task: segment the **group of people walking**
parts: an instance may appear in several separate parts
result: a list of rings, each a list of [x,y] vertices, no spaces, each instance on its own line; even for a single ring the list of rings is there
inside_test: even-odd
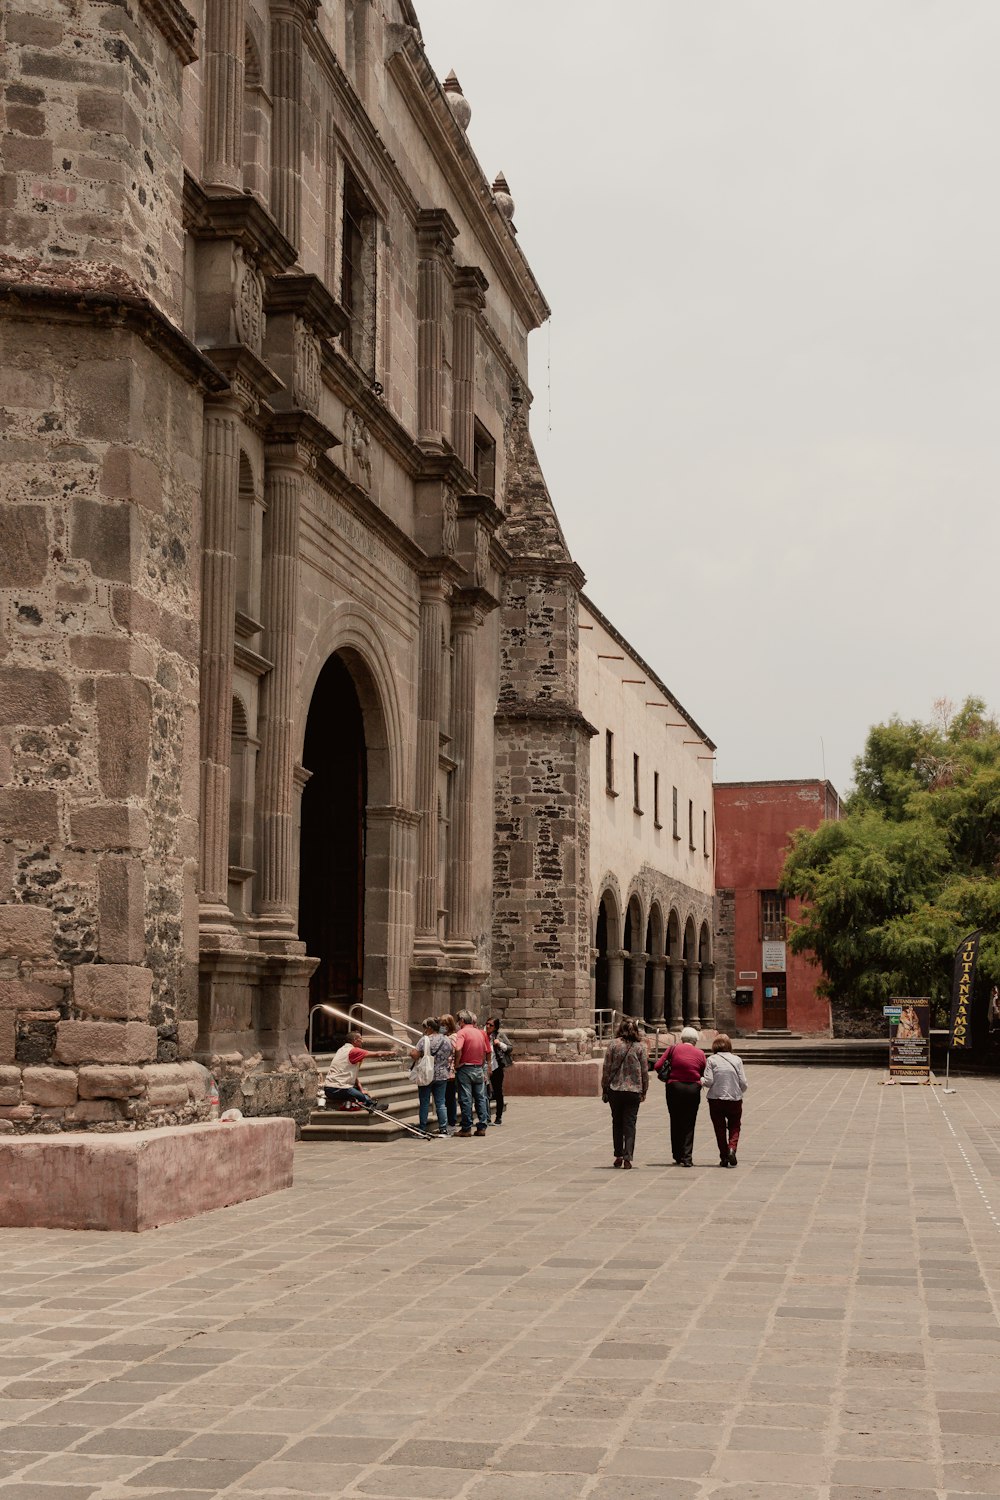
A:
[[[488,1126],[502,1124],[505,1105],[503,1083],[504,1072],[513,1062],[513,1048],[496,1016],[480,1026],[472,1012],[463,1009],[457,1016],[428,1017],[422,1024],[422,1036],[416,1045],[406,1049],[411,1061],[410,1078],[418,1087],[420,1132],[429,1135],[430,1108],[433,1101],[439,1135],[469,1138],[485,1135]],[[325,1103],[330,1107],[354,1104],[373,1112],[379,1110],[379,1102],[359,1086],[358,1075],[364,1059],[397,1059],[399,1050],[370,1051],[362,1047],[362,1032],[358,1030],[336,1051],[324,1081]]]
[[[664,1084],[670,1124],[671,1151],[674,1163],[687,1168],[693,1167],[694,1133],[703,1088],[706,1092],[722,1168],[736,1168],[742,1117],[742,1100],[748,1085],[742,1061],[733,1050],[730,1038],[722,1032],[715,1037],[709,1056],[698,1045],[698,1033],[693,1027],[684,1027],[678,1042],[669,1046],[655,1062],[653,1070]],[[646,1041],[635,1018],[625,1017],[605,1055],[602,1077],[602,1096],[611,1109],[615,1168],[632,1169],[638,1111],[648,1092],[650,1067]]]

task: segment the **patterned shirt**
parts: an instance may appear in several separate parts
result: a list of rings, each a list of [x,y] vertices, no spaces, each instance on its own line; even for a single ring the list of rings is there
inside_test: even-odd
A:
[[[602,1092],[611,1089],[646,1094],[648,1086],[648,1061],[646,1048],[643,1042],[627,1043],[619,1037],[611,1042],[605,1055],[602,1077]]]

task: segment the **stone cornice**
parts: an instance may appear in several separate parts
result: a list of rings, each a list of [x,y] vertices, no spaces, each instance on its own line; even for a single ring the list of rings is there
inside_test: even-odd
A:
[[[574,729],[589,738],[597,735],[599,731],[585,717],[579,709],[570,704],[557,702],[547,703],[517,698],[500,699],[494,717],[495,723],[533,722],[563,725],[567,728]]]
[[[16,262],[10,257],[0,257],[0,307],[25,317],[38,313],[64,321],[125,328],[139,337],[177,371],[207,394],[226,390],[227,380],[222,371],[116,268],[63,264],[57,268]]]
[[[459,496],[459,518],[478,518],[494,532],[503,524],[503,513],[490,497],[474,493]]]
[[[294,264],[296,257],[295,249],[267,210],[252,194],[205,187],[189,174],[185,173],[183,203],[184,228],[196,239],[233,239],[257,263],[266,275],[274,276]]]
[[[497,208],[491,189],[466,136],[454,119],[441,85],[429,63],[416,30],[409,25],[390,25],[387,29],[387,68],[462,206],[475,233],[487,247],[528,330],[539,326],[550,314],[549,307],[512,230]]]
[[[458,227],[446,209],[437,207],[420,210],[416,217],[418,252],[425,257],[435,255],[450,255],[452,245],[459,232]]]
[[[422,458],[421,451],[408,431],[393,415],[352,361],[335,345],[323,341],[321,345],[321,368],[324,381],[346,405],[361,415],[369,428],[395,460],[412,476],[419,471]]]
[[[586,578],[578,564],[570,560],[523,557],[512,558],[511,566],[507,570],[508,577],[513,581],[537,578],[564,579],[579,591],[583,588]]]
[[[595,618],[616,643],[626,651],[641,671],[646,673],[651,683],[681,715],[694,732],[699,735],[707,748],[714,751],[717,747],[705,734],[699,725],[692,718],[649,665],[644,661],[626,639],[588,597],[582,594],[580,602]]]
[[[268,279],[263,308],[268,315],[293,314],[302,318],[320,337],[331,338],[341,333],[350,323],[349,316],[319,278],[312,274],[286,274]]]
[[[244,409],[244,416],[251,426],[265,431],[273,413],[268,403],[270,397],[284,388],[283,383],[266,364],[244,344],[228,347],[211,349],[212,360],[226,376],[232,392]]]
[[[373,533],[393,552],[418,572],[427,565],[428,560],[424,552],[370,497],[361,487],[353,483],[333,460],[324,454],[319,460],[310,477],[344,506],[363,528]]]
[[[332,431],[310,413],[299,409],[275,412],[269,417],[265,435],[266,446],[269,450],[284,449],[290,459],[294,453],[302,453],[315,464],[321,463],[329,449],[340,445],[340,440]]]
[[[195,20],[180,0],[139,0],[139,7],[157,27],[175,54],[185,66],[193,62],[200,56],[195,43],[197,28]]]
[[[454,277],[454,296],[456,308],[465,308],[480,312],[484,311],[486,304],[485,294],[489,286],[488,280],[481,268],[473,265],[457,266]]]

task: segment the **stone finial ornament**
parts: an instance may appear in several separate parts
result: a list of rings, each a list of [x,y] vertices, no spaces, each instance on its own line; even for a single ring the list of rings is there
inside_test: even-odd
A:
[[[453,115],[461,129],[466,131],[470,122],[472,113],[471,106],[463,94],[460,83],[453,69],[444,81],[443,88]]]
[[[495,179],[492,186],[492,191],[496,205],[502,217],[509,223],[513,218],[515,207],[514,201],[510,193],[509,186],[504,175],[501,171]]]

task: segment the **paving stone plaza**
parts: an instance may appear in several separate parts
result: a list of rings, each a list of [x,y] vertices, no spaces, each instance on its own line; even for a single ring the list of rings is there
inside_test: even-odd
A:
[[[1000,1080],[959,1081],[957,1091],[879,1086],[880,1075],[863,1069],[754,1068],[738,1169],[720,1171],[706,1110],[700,1114],[693,1172],[671,1166],[662,1091],[656,1084],[639,1116],[637,1172],[611,1171],[609,1113],[597,1100],[514,1099],[503,1127],[480,1139],[298,1147],[294,1189],[141,1236],[43,1231],[1,1232],[0,1491],[5,1500],[179,1500],[189,1496],[315,1497],[384,1496],[428,1500],[927,1500],[1000,1494]]]

